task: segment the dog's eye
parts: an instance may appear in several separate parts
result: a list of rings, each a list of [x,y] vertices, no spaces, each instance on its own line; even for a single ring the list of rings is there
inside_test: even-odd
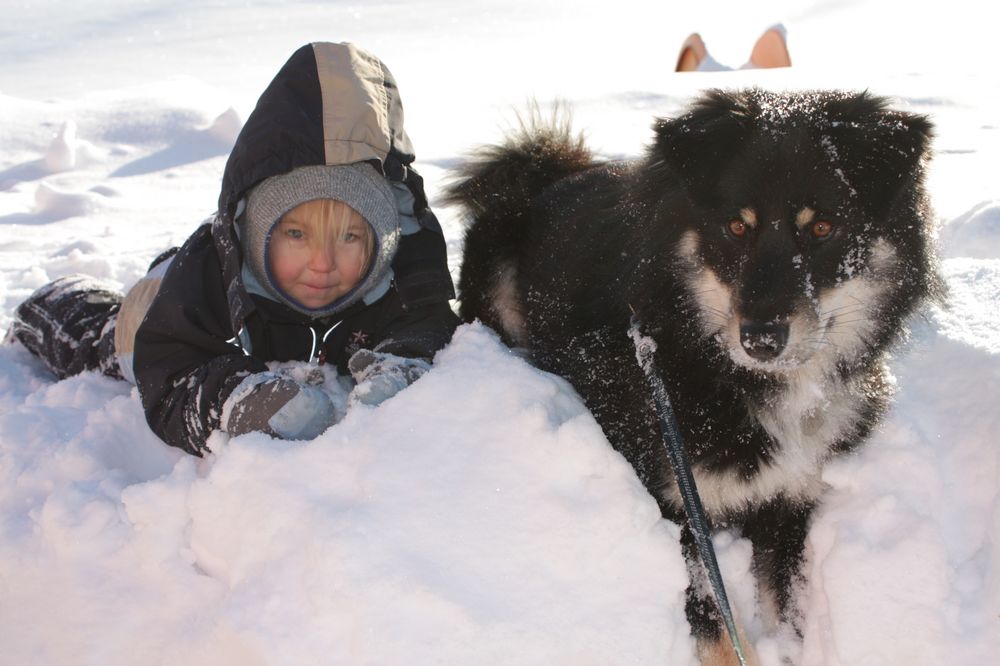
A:
[[[814,222],[811,226],[811,232],[813,237],[817,239],[825,239],[831,236],[834,230],[834,225],[827,221],[822,220]]]
[[[728,230],[731,235],[737,238],[742,238],[746,236],[750,229],[749,225],[741,219],[732,219],[728,224]]]

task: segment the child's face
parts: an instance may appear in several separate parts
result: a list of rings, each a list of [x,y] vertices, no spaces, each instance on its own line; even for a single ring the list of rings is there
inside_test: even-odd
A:
[[[358,283],[365,267],[370,227],[361,215],[344,203],[330,200],[317,200],[302,203],[285,214],[272,231],[269,244],[269,259],[270,269],[277,283],[284,292],[307,308],[322,308],[347,293]]]

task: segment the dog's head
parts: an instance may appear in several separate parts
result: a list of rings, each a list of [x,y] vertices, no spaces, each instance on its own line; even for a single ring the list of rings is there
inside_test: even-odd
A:
[[[681,209],[680,219],[665,221],[676,229],[671,259],[698,309],[701,331],[716,338],[739,365],[774,373],[797,368],[817,357],[847,363],[885,346],[898,331],[900,322],[932,287],[923,171],[932,128],[925,117],[889,109],[886,100],[865,93],[813,92],[779,94],[755,90],[737,92],[710,91],[684,116],[655,125],[656,138],[647,163],[652,174],[683,186],[682,204],[674,195],[672,210]]]

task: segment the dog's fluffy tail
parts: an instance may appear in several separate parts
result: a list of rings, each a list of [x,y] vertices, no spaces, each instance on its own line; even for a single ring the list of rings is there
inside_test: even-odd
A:
[[[445,202],[462,206],[470,219],[465,238],[464,258],[459,284],[462,317],[468,321],[478,318],[499,331],[509,343],[523,343],[517,294],[517,260],[521,246],[530,236],[526,231],[531,201],[548,186],[566,177],[595,166],[596,162],[581,136],[572,132],[568,114],[558,107],[550,118],[543,118],[536,106],[518,118],[520,126],[508,135],[501,144],[482,147],[456,174],[456,180],[445,190]]]
[[[445,190],[446,203],[463,205],[476,221],[484,215],[495,217],[522,213],[529,201],[543,189],[557,180],[593,166],[594,160],[581,135],[573,135],[568,113],[557,107],[550,118],[543,118],[537,107],[533,105],[526,114],[518,117],[519,127],[509,134],[501,144],[481,147],[467,163],[459,168],[456,181]]]

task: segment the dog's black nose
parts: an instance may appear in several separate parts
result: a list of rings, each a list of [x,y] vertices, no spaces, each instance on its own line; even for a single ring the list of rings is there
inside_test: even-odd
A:
[[[740,327],[740,337],[741,345],[748,355],[755,359],[762,361],[773,360],[781,354],[788,341],[789,327],[787,320],[779,319],[766,322],[744,321]]]

